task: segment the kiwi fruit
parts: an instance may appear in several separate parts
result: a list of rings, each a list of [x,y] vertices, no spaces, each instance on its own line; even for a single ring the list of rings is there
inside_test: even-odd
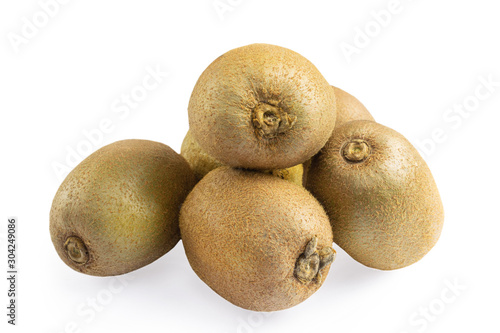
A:
[[[207,173],[215,169],[224,165],[223,163],[210,156],[206,151],[202,149],[198,143],[194,138],[190,130],[189,129],[182,143],[181,150],[181,154],[185,159],[191,167],[195,175],[197,181],[201,180]]]
[[[293,167],[284,169],[264,170],[260,171],[262,172],[273,175],[273,176],[278,177],[285,180],[290,181],[300,186],[304,185],[303,184],[302,182],[303,176],[303,166],[304,165],[300,164]]]
[[[177,244],[180,238],[178,220],[181,204],[195,183],[194,175],[186,161],[178,154],[166,145],[156,142],[144,140],[122,140],[106,146],[93,153],[72,170],[62,183],[54,197],[50,214],[50,235],[56,250],[62,260],[72,269],[89,275],[102,276],[118,275],[132,271],[151,263],[166,253]]]
[[[375,122],[362,120],[349,122],[335,129],[334,133],[320,153],[313,158],[305,185],[324,207],[330,218],[335,242],[353,258],[364,265],[381,270],[393,270],[413,264],[422,258],[436,244],[442,229],[444,216],[442,203],[433,177],[427,165],[416,149],[399,133]]]
[[[181,150],[181,154],[186,160],[191,167],[195,175],[197,182],[203,178],[207,173],[219,167],[224,166],[224,164],[215,159],[203,150],[192,135],[189,129],[182,143]],[[302,185],[303,171],[302,163],[293,167],[284,169],[264,170],[261,171],[293,182],[299,185]]]
[[[303,163],[319,151],[331,135],[335,122],[335,95],[329,84],[314,65],[300,54],[282,47],[266,44],[253,44],[230,50],[212,62],[199,78],[192,92],[188,107],[189,123],[192,134],[201,147],[217,160],[228,166],[255,169],[284,169]]]
[[[376,121],[373,117],[363,104],[355,97],[352,95],[339,88],[332,86],[336,97],[336,112],[337,116],[336,119],[335,128],[341,126],[346,123],[350,121],[359,120],[365,120]]]
[[[366,108],[357,98],[343,90],[334,86],[331,86],[334,91],[336,98],[336,119],[334,131],[338,127],[350,121],[359,120],[363,120],[376,121]],[[309,160],[303,163],[303,177],[302,182],[304,185],[307,181],[307,175],[311,162],[311,158]]]
[[[180,227],[184,248],[190,264],[197,275],[213,290],[228,301],[242,308],[257,311],[276,311],[291,307],[305,300],[320,288],[328,273],[329,267],[335,256],[335,252],[332,248],[332,232],[327,215],[316,199],[302,187],[274,176],[260,172],[221,167],[210,172],[194,187],[182,206],[180,218]]]

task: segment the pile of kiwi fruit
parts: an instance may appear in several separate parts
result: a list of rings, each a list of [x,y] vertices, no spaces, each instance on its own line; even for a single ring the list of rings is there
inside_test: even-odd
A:
[[[93,153],[70,172],[56,193],[50,213],[50,234],[57,253],[68,266],[79,272],[96,276],[108,276],[124,274],[148,265],[168,252],[181,240],[189,263],[199,278],[218,294],[236,306],[255,311],[274,311],[286,309],[301,303],[318,290],[325,280],[336,255],[335,246],[340,247],[357,262],[375,269],[388,270],[403,268],[420,260],[437,242],[443,226],[443,206],[432,174],[417,150],[399,133],[378,123],[360,101],[345,91],[330,85],[314,65],[301,55],[286,48],[267,44],[253,44],[231,50],[213,61],[197,80],[188,104],[189,128],[179,154],[162,143],[145,140],[123,140],[108,145]]]

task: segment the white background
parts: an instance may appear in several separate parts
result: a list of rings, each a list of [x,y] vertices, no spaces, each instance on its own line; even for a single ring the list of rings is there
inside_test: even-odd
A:
[[[500,86],[485,87],[481,79],[500,82],[499,8],[493,0],[457,1],[403,0],[382,28],[372,15],[391,7],[391,0],[335,1],[305,1],[221,0],[227,11],[217,13],[214,0],[194,1],[94,1],[69,1],[59,7],[45,23],[40,1],[2,1],[0,8],[0,53],[1,171],[0,202],[2,271],[6,272],[6,217],[14,215],[19,218],[19,270],[18,327],[6,325],[7,280],[0,283],[1,332],[67,332],[309,332],[313,331],[338,332],[498,332],[499,269],[499,152],[497,136],[500,120]],[[138,138],[163,142],[178,151],[188,126],[187,104],[198,75],[217,57],[232,48],[256,42],[264,42],[285,46],[302,54],[316,65],[329,82],[355,95],[366,105],[378,122],[397,130],[420,148],[436,179],[445,207],[445,226],[439,243],[424,259],[408,268],[387,272],[364,268],[337,247],[338,256],[323,287],[305,302],[289,310],[264,315],[235,307],[210,290],[191,270],[180,242],[172,251],[154,263],[119,279],[90,277],[70,270],[57,256],[49,237],[49,211],[53,197],[61,181],[53,167],[76,159],[69,151],[80,149],[81,158],[104,145],[123,139]],[[122,96],[139,90],[148,68],[161,70],[170,74],[134,108],[123,108]],[[96,132],[103,120],[111,124],[100,140]],[[351,44],[358,52],[349,57],[341,50]],[[470,111],[459,114],[451,108],[465,104]],[[94,143],[90,147],[83,131],[94,133]],[[358,30],[370,29],[369,41],[363,40]],[[41,26],[30,31],[28,21]]]

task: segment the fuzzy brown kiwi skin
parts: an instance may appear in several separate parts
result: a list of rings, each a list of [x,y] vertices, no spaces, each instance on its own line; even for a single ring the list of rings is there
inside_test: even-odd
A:
[[[52,242],[61,259],[71,268],[82,273],[98,276],[109,276],[123,274],[142,267],[156,260],[176,245],[180,238],[178,219],[181,203],[195,184],[194,175],[186,161],[166,145],[156,142],[144,140],[122,140],[106,146],[93,153],[72,170],[60,186],[53,200],[50,215],[50,231]]]
[[[392,270],[408,266],[420,260],[436,243],[442,230],[444,215],[441,199],[433,177],[428,167],[416,149],[400,134],[389,128],[371,121],[351,121],[336,129],[334,134],[318,155],[313,158],[309,171],[306,187],[323,205],[330,218],[335,243],[345,250],[352,258],[369,267],[384,270]]]
[[[181,154],[190,165],[195,175],[197,182],[203,178],[207,173],[219,167],[224,166],[224,164],[211,156],[204,150],[200,146],[193,136],[191,131],[189,129],[184,139],[181,146]]]
[[[189,129],[181,145],[181,156],[183,156],[191,167],[195,175],[197,182],[211,171],[219,167],[224,166],[224,164],[211,156],[199,145],[192,135]],[[303,168],[302,163],[293,167],[284,169],[264,170],[258,170],[295,183],[298,185],[302,186],[303,172]]]
[[[336,100],[336,119],[334,131],[336,127],[337,128],[348,122],[358,120],[376,121],[367,109],[357,98],[345,91],[335,86],[331,86],[335,94]],[[311,163],[311,158],[309,160],[303,163],[303,178],[302,182],[305,184],[307,180],[307,175],[308,169]]]
[[[230,302],[240,307],[255,311],[276,311],[291,307],[303,301],[319,289],[327,275],[334,253],[332,249],[332,233],[328,218],[320,204],[303,187],[267,174],[251,171],[222,167],[212,171],[199,182],[188,196],[181,210],[180,226],[185,252],[192,268],[201,279],[218,294]],[[315,267],[311,274],[311,265]]]
[[[196,140],[206,152],[227,166],[254,169],[285,169],[302,163],[319,151],[331,134],[335,120],[335,95],[328,83],[314,65],[302,56],[288,49],[273,45],[263,44],[252,44],[229,51],[218,58],[202,73],[193,90],[188,106],[190,127]]]
[[[337,87],[332,86],[336,97],[336,110],[337,116],[335,126],[335,128],[339,127],[348,122],[356,120],[363,120],[376,121],[367,109],[357,98],[343,90]]]

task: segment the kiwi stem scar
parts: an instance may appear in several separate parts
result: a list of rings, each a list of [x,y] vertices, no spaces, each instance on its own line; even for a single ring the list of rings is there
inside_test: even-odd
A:
[[[330,247],[324,247],[318,251],[317,246],[318,241],[315,235],[307,244],[303,253],[299,257],[296,262],[294,272],[294,276],[302,283],[306,284],[314,280],[317,282],[321,281],[322,277],[322,270],[334,261],[336,252]]]
[[[252,116],[252,123],[255,129],[257,136],[267,139],[271,139],[291,129],[294,125],[298,117],[288,114],[279,107],[273,104],[279,104],[277,103],[271,103],[261,102],[253,109]]]
[[[370,147],[366,141],[358,139],[354,139],[348,142],[342,147],[341,152],[342,156],[347,162],[352,163],[360,163],[366,160],[371,153]]]
[[[78,237],[74,236],[70,236],[65,240],[64,247],[66,252],[68,256],[73,262],[77,264],[82,265],[88,262],[89,257],[87,248],[82,240]]]

